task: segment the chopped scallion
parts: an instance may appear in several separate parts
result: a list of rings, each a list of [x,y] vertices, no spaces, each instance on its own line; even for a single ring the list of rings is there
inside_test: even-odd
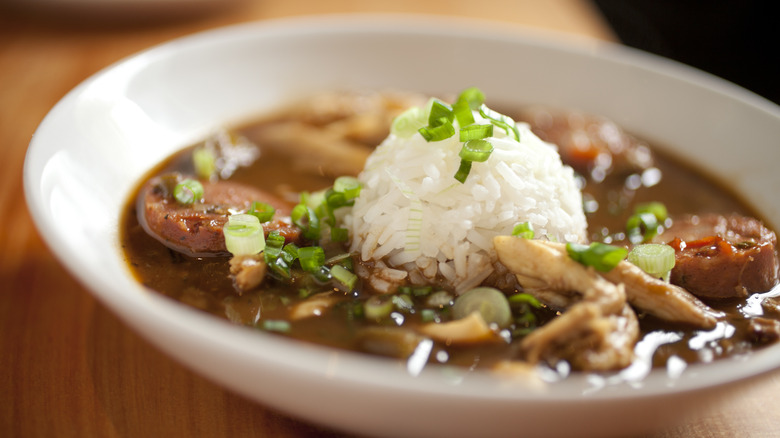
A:
[[[269,204],[264,202],[254,201],[247,212],[247,214],[250,214],[258,218],[261,223],[269,221],[273,219],[275,212],[275,208]]]
[[[206,147],[199,147],[194,150],[192,154],[194,170],[200,178],[207,180],[211,178],[217,171],[216,158],[212,150]]]
[[[511,324],[512,316],[509,303],[504,293],[495,288],[485,287],[480,287],[470,290],[461,295],[456,299],[452,309],[454,318],[459,319],[464,318],[474,312],[479,312],[486,323],[491,324],[495,324],[499,327],[503,328]]]
[[[223,233],[227,250],[232,254],[236,256],[251,255],[257,254],[264,250],[266,246],[263,227],[257,217],[247,214],[236,214],[228,217],[228,221],[223,227]]]
[[[426,126],[426,119],[424,111],[418,107],[412,107],[396,117],[393,121],[391,127],[391,133],[399,137],[408,138],[417,133],[420,128]]]
[[[290,331],[291,327],[290,322],[283,320],[262,320],[262,328],[267,331],[286,333]]]
[[[610,245],[599,242],[594,242],[589,245],[585,245],[573,243],[567,243],[566,248],[567,252],[572,259],[586,266],[592,267],[597,270],[603,272],[607,272],[613,269],[619,263],[626,258],[628,251],[626,248]]]
[[[461,142],[467,142],[471,140],[477,140],[482,139],[493,136],[493,124],[486,124],[482,125],[472,124],[473,125],[464,126],[460,128],[459,138]]]
[[[451,107],[445,103],[437,99],[432,99],[430,103],[430,108],[428,118],[428,126],[438,126],[447,123],[452,124],[455,116]]]
[[[357,277],[354,273],[350,272],[347,268],[339,264],[338,264],[331,267],[330,271],[333,278],[350,290],[354,288],[357,281]]]
[[[444,122],[440,124],[435,126],[430,125],[419,129],[420,133],[426,141],[431,142],[441,141],[451,137],[455,134],[455,128],[451,122]]]
[[[642,244],[634,247],[628,255],[628,261],[634,264],[653,277],[660,278],[668,282],[671,271],[675,264],[675,251],[671,246],[663,244]]]
[[[340,176],[334,181],[333,188],[334,192],[342,193],[347,201],[352,200],[358,197],[360,193],[361,187],[361,183],[357,178],[350,176]]]
[[[515,225],[512,232],[512,236],[523,237],[521,238],[532,239],[536,236],[532,226],[529,222],[523,222]]]
[[[184,179],[174,187],[173,195],[177,202],[185,205],[189,205],[198,202],[203,198],[204,192],[203,186],[199,181],[191,179]]]
[[[365,301],[363,307],[364,315],[367,319],[378,320],[382,319],[390,315],[394,308],[394,304],[391,299],[383,296],[372,296]]]
[[[493,146],[489,141],[481,139],[474,139],[465,142],[459,153],[460,158],[463,160],[475,162],[484,162],[488,159],[493,150]]]
[[[321,232],[319,219],[312,208],[304,204],[299,204],[295,206],[291,212],[291,218],[292,222],[303,230],[303,236],[308,239],[313,240],[319,240]]]
[[[303,270],[309,272],[313,272],[319,269],[325,263],[325,254],[323,248],[318,246],[313,246],[309,247],[302,247],[298,249],[298,258]]]
[[[479,108],[480,115],[489,120],[494,125],[504,130],[506,134],[513,137],[516,141],[520,142],[519,131],[514,120],[509,117],[492,110],[483,104]]]
[[[465,183],[465,181],[469,174],[472,166],[472,161],[465,160],[461,159],[461,162],[459,168],[454,177],[454,178],[461,183]]]
[[[459,102],[463,102],[467,103],[470,109],[475,110],[479,108],[483,104],[485,100],[485,96],[483,92],[478,88],[474,87],[470,87],[462,91],[459,96],[457,100]]]

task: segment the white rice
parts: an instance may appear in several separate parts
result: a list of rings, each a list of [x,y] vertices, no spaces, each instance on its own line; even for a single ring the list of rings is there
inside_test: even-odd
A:
[[[526,124],[518,124],[520,135],[519,143],[496,127],[490,141],[495,149],[487,161],[473,163],[470,174],[463,185],[453,178],[460,164],[459,152],[462,146],[457,134],[443,141],[427,143],[419,133],[405,139],[392,134],[370,155],[359,178],[363,188],[352,209],[347,211],[343,219],[352,239],[352,249],[365,261],[382,261],[389,268],[408,272],[410,282],[431,283],[443,279],[459,293],[476,286],[491,274],[496,259],[492,244],[493,236],[510,234],[516,224],[529,221],[539,239],[585,242],[587,225],[582,206],[582,197],[571,168],[562,164],[555,147],[535,136]],[[475,112],[476,123],[489,123]]]

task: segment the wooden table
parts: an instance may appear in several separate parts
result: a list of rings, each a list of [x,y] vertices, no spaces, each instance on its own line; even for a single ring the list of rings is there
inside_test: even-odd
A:
[[[44,115],[67,91],[100,69],[146,47],[198,31],[233,23],[296,15],[341,12],[397,12],[442,13],[493,20],[607,40],[615,38],[591,4],[578,0],[483,0],[378,0],[363,2],[351,0],[262,0],[240,4],[208,15],[146,22],[140,20],[86,17],[81,14],[0,9],[0,436],[273,436],[294,437],[339,436],[274,411],[229,392],[180,366],[129,330],[97,301],[56,261],[31,224],[22,191],[22,164],[29,139]],[[774,374],[763,385],[748,390],[713,411],[678,427],[651,435],[655,437],[774,437],[780,423],[780,410],[774,407],[775,394],[780,391],[780,377]]]

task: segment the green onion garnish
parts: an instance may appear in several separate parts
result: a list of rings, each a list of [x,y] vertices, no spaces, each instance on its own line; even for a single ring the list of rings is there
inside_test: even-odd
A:
[[[466,126],[462,126],[460,129],[459,138],[461,142],[466,142],[472,140],[478,140],[493,136],[493,125],[491,124],[480,125],[476,124]]]
[[[395,295],[392,297],[392,301],[396,309],[400,311],[409,312],[414,309],[414,303],[411,297],[408,295],[400,294],[402,295]]]
[[[451,122],[445,122],[441,124],[436,126],[428,126],[420,128],[419,132],[427,142],[432,142],[441,141],[451,137],[455,134],[455,128]]]
[[[325,254],[323,248],[316,246],[312,246],[310,247],[302,247],[298,249],[298,257],[303,270],[309,272],[314,272],[318,270],[322,267],[325,261]]]
[[[216,162],[216,158],[212,150],[206,147],[199,147],[194,150],[192,154],[193,163],[196,174],[201,178],[206,180],[210,179],[217,169]]]
[[[204,193],[204,189],[202,185],[199,181],[191,179],[185,179],[177,184],[174,188],[173,194],[176,201],[182,204],[189,205],[200,201],[203,197]]]
[[[262,325],[262,329],[273,332],[277,332],[286,333],[290,331],[291,327],[290,323],[285,320],[263,320]]]
[[[382,319],[390,315],[394,308],[394,304],[391,299],[384,296],[372,296],[365,301],[363,307],[364,315],[367,319],[378,320]]]
[[[508,297],[508,301],[512,304],[526,304],[534,308],[541,308],[541,302],[537,298],[532,295],[528,293],[518,293]]]
[[[607,272],[613,269],[619,263],[626,258],[628,251],[626,248],[604,244],[599,242],[594,242],[589,245],[585,245],[573,243],[567,243],[566,248],[567,252],[572,259],[586,266],[592,267],[597,270],[603,272]]]
[[[319,220],[313,209],[303,204],[299,204],[295,206],[291,212],[291,219],[294,224],[302,229],[304,237],[310,240],[319,240],[321,232]]]
[[[460,158],[463,160],[475,162],[484,162],[488,159],[493,150],[493,145],[488,141],[481,139],[473,139],[475,140],[470,140],[464,143],[459,153]]]
[[[452,108],[459,125],[461,129],[466,126],[472,125],[475,121],[472,110],[469,106],[468,102],[459,100],[453,104]]]
[[[236,214],[228,217],[228,221],[223,228],[223,233],[227,250],[232,254],[236,256],[257,254],[264,250],[266,245],[263,228],[259,220],[255,216],[247,214]]]
[[[628,261],[634,264],[653,277],[660,278],[668,282],[671,271],[675,264],[675,251],[671,246],[663,244],[642,244],[634,247],[628,255]]]
[[[338,264],[331,267],[330,271],[333,278],[346,287],[350,290],[354,288],[357,280],[357,276],[351,272],[345,267],[339,264]]]
[[[492,110],[483,104],[479,108],[480,115],[489,120],[494,125],[504,130],[506,134],[512,136],[516,141],[520,142],[519,131],[514,120],[509,117]]]
[[[335,192],[344,194],[347,201],[352,200],[358,197],[360,193],[361,187],[361,183],[357,178],[349,176],[340,176],[334,181],[333,188]]]
[[[461,183],[465,183],[465,181],[469,174],[472,166],[472,163],[473,162],[461,159],[459,168],[454,177],[455,179]]]
[[[646,203],[640,204],[635,207],[635,213],[651,213],[655,216],[659,223],[663,223],[668,217],[668,213],[667,209],[663,203],[657,202],[650,202]]]
[[[412,107],[396,117],[393,121],[391,127],[391,133],[399,137],[408,138],[417,133],[420,128],[426,126],[426,119],[424,111],[418,107]]]
[[[474,87],[470,87],[462,91],[459,96],[457,100],[459,102],[463,102],[467,103],[470,109],[475,110],[479,108],[483,104],[485,100],[485,96],[479,88]]]
[[[668,213],[666,207],[661,202],[652,202],[648,203],[640,204],[635,207],[634,214],[627,219],[626,226],[627,236],[630,242],[636,244],[650,242],[658,233],[658,229],[668,217]]]
[[[430,108],[428,118],[428,126],[438,126],[448,122],[451,124],[455,118],[454,113],[451,107],[445,103],[437,99],[432,99],[430,103]]]
[[[512,232],[512,236],[523,237],[521,238],[532,239],[536,236],[532,226],[529,222],[523,222],[515,225]]]
[[[267,203],[255,201],[251,205],[247,213],[252,215],[258,218],[261,223],[269,221],[273,219],[275,212],[275,208]]]
[[[470,290],[459,296],[452,307],[453,317],[459,319],[466,317],[473,312],[479,312],[485,322],[489,324],[493,323],[503,328],[511,324],[512,316],[509,303],[504,293],[495,288],[485,287],[480,287]]]

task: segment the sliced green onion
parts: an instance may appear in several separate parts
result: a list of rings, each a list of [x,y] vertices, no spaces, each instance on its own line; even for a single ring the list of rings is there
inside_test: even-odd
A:
[[[652,213],[656,218],[659,223],[663,223],[668,217],[668,213],[667,209],[663,203],[657,202],[649,202],[647,203],[640,204],[635,207],[635,213]]]
[[[619,263],[626,258],[628,251],[626,248],[604,244],[599,242],[594,242],[589,245],[585,245],[573,243],[567,243],[566,248],[567,252],[572,259],[586,266],[592,267],[597,270],[603,272],[608,272],[614,268]]]
[[[275,212],[275,208],[269,204],[264,202],[254,201],[247,212],[247,214],[250,214],[258,218],[261,223],[267,222],[273,219]]]
[[[391,124],[391,133],[402,138],[408,138],[417,133],[420,128],[426,126],[426,116],[424,110],[418,107],[412,107],[396,117]]]
[[[266,245],[265,254],[266,258],[271,257],[275,258],[279,257],[285,242],[285,238],[280,234],[278,230],[270,231],[266,239]]]
[[[193,164],[196,173],[200,178],[208,180],[214,175],[217,169],[216,162],[216,158],[212,150],[206,147],[199,147],[194,150],[192,154]]]
[[[452,124],[455,116],[452,107],[437,99],[431,99],[428,119],[428,125],[432,127],[438,126],[447,123]]]
[[[486,124],[482,125],[472,124],[473,125],[464,126],[460,128],[459,138],[461,142],[466,142],[470,140],[477,140],[482,139],[493,136],[493,124]]]
[[[412,311],[414,307],[414,303],[411,297],[408,295],[400,294],[402,295],[395,295],[392,297],[392,301],[396,309],[401,311],[408,312]]]
[[[346,287],[350,290],[354,288],[357,281],[357,275],[351,272],[345,267],[339,264],[338,264],[331,267],[330,271],[333,278]]]
[[[489,141],[481,139],[476,139],[474,140],[470,140],[464,143],[459,153],[460,158],[467,161],[478,162],[483,162],[488,159],[493,150],[493,146]]]
[[[650,241],[658,232],[659,223],[656,216],[653,213],[645,212],[643,213],[638,213],[633,215],[627,220],[626,225],[627,236],[630,242],[636,244]]]
[[[364,315],[367,319],[378,320],[382,319],[390,315],[394,308],[394,304],[391,299],[384,296],[372,296],[364,302],[363,308],[364,310]]]
[[[529,222],[523,222],[515,225],[512,232],[512,236],[523,237],[521,238],[532,239],[536,236],[532,226]]]
[[[459,102],[463,102],[467,103],[470,109],[475,110],[479,108],[483,104],[485,100],[485,96],[483,92],[478,88],[474,87],[470,87],[462,91],[459,96],[457,100]]]
[[[642,244],[634,247],[628,255],[628,261],[632,263],[653,277],[660,278],[668,282],[672,268],[675,266],[675,251],[671,246],[663,244]]]
[[[438,316],[435,310],[431,309],[422,309],[420,313],[422,322],[433,322],[437,321],[438,317]]]
[[[452,309],[454,318],[459,319],[466,317],[475,311],[479,312],[486,323],[490,324],[495,324],[499,327],[504,328],[511,324],[512,320],[512,316],[509,303],[505,295],[497,289],[488,287],[479,287],[470,290],[461,295],[456,299]]]
[[[506,134],[513,137],[516,141],[520,142],[519,131],[514,120],[509,117],[492,110],[483,104],[479,108],[480,115],[489,120],[494,125],[504,130]]]
[[[465,181],[469,174],[472,166],[472,161],[464,160],[462,159],[458,170],[454,176],[455,179],[461,183],[465,183]]]
[[[291,327],[290,322],[283,320],[263,320],[262,324],[262,328],[267,331],[276,332],[286,333],[290,331]]]
[[[340,176],[334,181],[333,188],[334,192],[343,193],[347,201],[354,199],[358,197],[360,193],[362,185],[358,179],[354,177],[350,176]]]
[[[435,126],[430,125],[419,129],[419,132],[427,142],[434,142],[444,140],[451,137],[455,134],[455,128],[451,122],[444,122]]]
[[[528,305],[534,308],[541,308],[541,302],[537,298],[532,295],[528,293],[518,293],[508,297],[508,301],[512,304],[523,304]]]
[[[469,106],[468,102],[459,100],[454,103],[452,107],[455,115],[455,119],[457,120],[460,127],[462,128],[473,124],[475,121],[472,110]]]
[[[247,214],[236,214],[228,217],[228,221],[223,227],[223,233],[227,250],[232,254],[236,256],[257,254],[264,250],[266,245],[263,228],[259,220],[255,216]]]
[[[323,248],[318,246],[313,246],[309,247],[302,247],[298,249],[298,258],[303,270],[309,272],[314,272],[324,265],[325,259],[325,254]]]
[[[297,204],[291,212],[291,219],[294,224],[302,229],[304,237],[310,240],[317,240],[320,238],[321,232],[319,220],[313,209],[303,204]]]
[[[173,193],[177,202],[187,205],[200,201],[203,197],[204,193],[204,189],[202,185],[199,181],[191,179],[186,179],[175,185]]]

